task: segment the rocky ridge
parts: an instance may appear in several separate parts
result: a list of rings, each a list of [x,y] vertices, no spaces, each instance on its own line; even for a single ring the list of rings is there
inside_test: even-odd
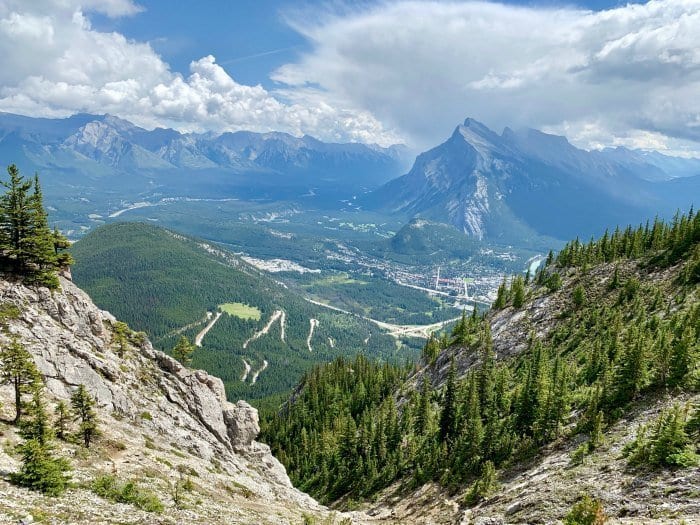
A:
[[[0,279],[0,304],[5,312],[12,304],[20,314],[6,317],[7,331],[0,335],[0,345],[9,342],[8,334],[16,334],[30,353],[44,378],[50,411],[57,400],[67,400],[74,388],[81,384],[95,397],[102,435],[90,450],[58,441],[59,453],[71,460],[73,487],[63,497],[51,498],[11,485],[5,478],[19,466],[13,445],[19,441],[15,427],[0,422],[3,446],[0,452],[0,523],[14,523],[28,515],[53,523],[299,523],[306,519],[321,519],[333,524],[337,519],[310,497],[293,488],[282,465],[272,455],[268,446],[254,441],[259,431],[257,411],[245,402],[228,403],[221,380],[201,370],[190,370],[165,354],[155,351],[147,339],[131,333],[130,343],[121,358],[117,352],[113,330],[116,320],[109,313],[99,310],[86,295],[68,279],[61,276],[61,290],[53,293],[46,289],[31,289],[12,279]],[[123,481],[132,480],[154,492],[167,508],[163,514],[148,514],[129,505],[108,503],[87,489],[93,479],[107,473]],[[0,416],[3,421],[12,417],[11,389],[5,385],[0,388]],[[191,489],[175,509],[173,488],[184,475],[191,481]]]

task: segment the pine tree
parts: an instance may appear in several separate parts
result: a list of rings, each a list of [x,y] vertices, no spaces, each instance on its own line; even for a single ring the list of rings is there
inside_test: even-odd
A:
[[[454,359],[452,357],[445,388],[445,392],[441,404],[440,425],[439,423],[440,439],[444,442],[450,440],[454,437],[456,428],[456,371]]]
[[[505,308],[508,299],[508,295],[506,283],[504,278],[503,282],[499,286],[496,299],[493,305],[493,309],[498,310]]]
[[[35,176],[33,186],[33,194],[28,197],[28,205],[30,212],[30,219],[24,242],[24,248],[33,267],[31,274],[31,279],[34,283],[54,288],[58,287],[58,280],[55,273],[57,261],[53,234],[48,225],[48,218],[43,205],[43,196],[37,174]]]
[[[62,399],[57,404],[54,411],[56,418],[54,425],[56,437],[61,440],[65,440],[67,436],[68,427],[73,415],[71,414],[67,404]]]
[[[130,331],[129,327],[126,323],[119,321],[113,322],[113,343],[116,347],[116,352],[119,357],[123,358],[128,348],[128,335]]]
[[[572,298],[574,305],[577,309],[582,307],[586,300],[586,294],[585,289],[580,284],[575,287],[573,291]]]
[[[687,319],[680,325],[684,327],[680,335],[675,337],[672,343],[670,361],[669,386],[678,386],[683,384],[697,358],[697,340],[690,319]]]
[[[31,181],[27,181],[21,176],[15,164],[8,166],[9,181],[1,183],[8,190],[0,199],[0,230],[2,243],[0,244],[8,257],[13,260],[16,270],[21,271],[25,269],[30,256],[26,251],[26,245],[25,240],[31,224],[31,212],[29,204],[29,192],[32,186]]]
[[[85,447],[88,448],[93,440],[99,433],[97,415],[94,410],[95,401],[81,383],[71,397],[71,405],[75,415],[74,418],[79,424],[79,428],[77,434],[82,440]]]
[[[4,384],[9,383],[12,385],[14,393],[15,409],[15,417],[13,422],[17,424],[21,421],[22,411],[22,395],[30,391],[30,387],[40,380],[39,374],[35,366],[31,355],[20,342],[16,335],[12,335],[10,343],[7,347],[0,349],[0,382]]]
[[[629,341],[626,352],[623,354],[617,367],[614,382],[614,393],[615,397],[613,401],[618,406],[632,400],[645,384],[647,373],[646,367],[647,361],[645,356],[646,338],[637,330],[632,330],[629,336]]]
[[[434,333],[431,334],[422,351],[422,357],[425,363],[430,365],[434,365],[440,352],[440,345]]]
[[[431,416],[430,403],[431,392],[429,379],[424,375],[421,385],[421,390],[418,399],[418,404],[415,415],[414,424],[414,431],[417,436],[422,436],[426,434],[430,426],[430,420]]]
[[[455,457],[457,461],[455,466],[463,478],[474,471],[482,459],[482,443],[485,437],[484,430],[481,418],[481,409],[479,399],[478,382],[471,376],[467,385],[468,393],[461,420],[458,445],[455,447],[456,451]]]
[[[512,298],[512,303],[514,308],[520,308],[523,306],[525,299],[525,288],[523,278],[520,276],[516,276],[513,280],[511,284],[511,290],[510,294]]]
[[[196,349],[195,345],[191,344],[188,338],[184,335],[180,337],[178,342],[172,351],[172,355],[174,358],[185,366],[189,366],[192,361],[192,355]]]
[[[32,388],[32,400],[28,403],[27,416],[20,424],[20,434],[24,441],[17,448],[21,458],[21,467],[19,472],[11,474],[10,480],[19,485],[54,496],[62,494],[67,489],[69,478],[65,473],[71,468],[65,459],[53,457],[52,433],[43,398],[43,385],[39,382],[35,382]]]
[[[53,436],[45,402],[43,398],[43,384],[40,380],[33,383],[31,387],[31,400],[25,404],[25,416],[19,424],[19,434],[26,440],[36,440],[40,445],[44,446],[49,443]]]
[[[37,175],[32,181],[24,179],[15,165],[10,165],[8,168],[9,180],[1,182],[7,191],[0,198],[0,254],[11,262],[14,270],[27,278],[27,282],[55,289],[59,284],[56,274],[57,269],[72,262],[71,255],[58,253],[68,247],[67,240],[56,231],[52,232],[49,228],[47,215],[43,203],[43,196]]]

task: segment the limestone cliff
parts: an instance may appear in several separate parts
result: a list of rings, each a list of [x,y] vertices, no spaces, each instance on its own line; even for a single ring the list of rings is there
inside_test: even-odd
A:
[[[335,521],[334,517],[307,495],[293,488],[282,465],[271,454],[268,446],[254,441],[259,431],[257,411],[242,400],[235,404],[227,402],[222,381],[200,370],[191,370],[153,348],[148,340],[133,333],[124,352],[118,351],[113,328],[116,321],[109,313],[97,309],[88,296],[63,276],[60,291],[29,288],[12,279],[0,278],[0,306],[16,313],[6,317],[6,330],[0,336],[0,344],[7,344],[10,334],[16,334],[31,354],[44,379],[50,409],[57,400],[67,400],[74,388],[81,384],[96,398],[102,436],[89,450],[75,444],[59,442],[59,453],[71,460],[73,487],[63,497],[51,498],[14,486],[5,480],[19,465],[13,446],[19,439],[13,426],[0,422],[3,445],[0,454],[0,523],[15,523],[27,516],[56,523],[302,523],[304,515]],[[129,505],[109,503],[89,490],[90,481],[107,473],[123,481],[132,480],[156,493],[167,509],[161,514],[148,514]],[[0,419],[6,420],[12,417],[11,391],[8,386],[0,387]],[[192,483],[175,509],[174,486],[185,474]]]

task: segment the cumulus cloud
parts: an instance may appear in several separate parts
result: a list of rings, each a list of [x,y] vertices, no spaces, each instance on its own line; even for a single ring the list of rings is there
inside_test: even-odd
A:
[[[90,12],[116,17],[135,15],[142,8],[131,0],[0,0],[0,54],[4,61],[0,73],[0,110],[32,115],[61,116],[77,112],[112,113],[146,127],[167,126],[190,131],[279,130],[299,135],[306,133],[326,140],[389,143],[405,141],[419,149],[433,146],[448,135],[457,123],[469,115],[494,128],[528,126],[566,135],[577,145],[590,148],[621,144],[690,153],[700,149],[700,0],[658,0],[597,12],[568,7],[526,7],[479,1],[460,2],[420,0],[353,3],[329,12],[301,11],[289,23],[309,41],[310,51],[272,73],[279,87],[273,90],[238,83],[212,56],[194,57],[187,75],[176,74],[148,44],[129,40],[119,33],[99,32],[90,25]]]
[[[643,5],[631,5],[600,12],[560,7],[526,7],[479,2],[404,1],[380,4],[360,11],[314,16],[307,12],[290,21],[314,46],[298,63],[284,65],[272,77],[302,93],[307,85],[320,86],[328,97],[368,110],[387,126],[400,130],[414,143],[424,147],[445,136],[465,115],[474,117],[493,127],[528,126],[568,133],[576,144],[587,147],[626,143],[663,149],[676,145],[696,144],[700,139],[700,15],[700,0],[653,0]]]
[[[262,87],[239,84],[210,56],[194,60],[186,77],[172,71],[147,43],[134,42],[117,33],[100,32],[90,27],[89,12],[99,12],[109,16],[125,16],[139,12],[139,6],[128,0],[41,0],[30,2],[0,0],[0,55],[4,57],[4,67],[0,69],[0,110],[36,116],[65,116],[76,112],[111,113],[146,127],[169,126],[185,131],[280,130],[298,135],[311,134],[327,140],[376,142],[384,144],[394,143],[399,139],[369,113],[360,108],[332,105],[320,97],[308,94],[296,101],[281,94],[270,93]]]

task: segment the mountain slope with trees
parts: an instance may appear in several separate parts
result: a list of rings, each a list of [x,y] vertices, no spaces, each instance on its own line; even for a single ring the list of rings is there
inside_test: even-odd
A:
[[[267,446],[254,440],[259,432],[257,411],[245,402],[227,403],[222,382],[204,371],[191,369],[153,349],[149,341],[100,309],[67,278],[59,276],[60,287],[50,293],[47,288],[18,282],[13,274],[0,274],[0,432],[3,442],[0,453],[0,523],[26,523],[123,524],[127,523],[266,524],[317,522],[340,525],[348,520],[333,514],[291,486],[286,474]]]
[[[73,245],[72,252],[76,260],[73,270],[74,280],[91,295],[99,306],[112,311],[136,330],[146,331],[159,349],[171,352],[182,335],[193,341],[207,323],[207,312],[217,313],[224,304],[248,305],[260,312],[260,318],[223,314],[206,334],[192,356],[193,364],[223,378],[230,399],[257,399],[291,390],[303,373],[316,363],[362,352],[382,359],[403,360],[410,355],[396,345],[396,341],[374,325],[356,316],[341,313],[313,304],[230,252],[215,245],[151,225],[140,223],[118,223],[97,229]],[[253,339],[254,335],[262,331],[279,310],[285,313],[269,326],[269,333]],[[313,332],[312,352],[307,343],[311,319],[319,321]],[[255,383],[250,384],[257,369],[261,371]],[[246,366],[253,368],[246,374]]]
[[[659,222],[609,233],[591,243],[571,242],[532,278],[517,277],[502,287],[499,306],[482,318],[465,316],[450,334],[433,337],[425,346],[422,363],[411,372],[384,369],[359,362],[336,362],[307,375],[297,394],[265,428],[264,435],[298,484],[325,501],[348,502],[379,497],[378,508],[422,524],[490,516],[516,522],[561,519],[584,494],[616,518],[679,518],[697,515],[696,498],[700,409],[700,214],[691,212],[668,223]],[[436,514],[434,501],[447,496],[453,503]],[[303,447],[291,436],[302,436]]]

